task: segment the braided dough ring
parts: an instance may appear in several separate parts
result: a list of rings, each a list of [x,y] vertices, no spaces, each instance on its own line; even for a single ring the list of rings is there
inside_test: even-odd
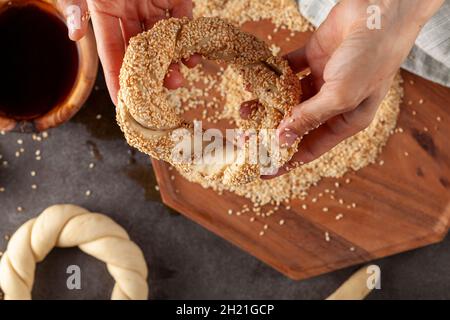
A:
[[[56,205],[47,209],[37,218],[30,220],[20,227],[12,237],[8,244],[7,250],[0,261],[0,286],[4,293],[5,300],[31,300],[31,292],[34,281],[36,263],[42,261],[55,246],[63,248],[78,246],[82,251],[106,263],[108,271],[116,281],[111,298],[115,300],[143,300],[148,298],[147,272],[147,266],[142,252],[138,246],[130,240],[126,231],[107,216],[96,213],[92,213],[82,208],[72,205]]]
[[[159,22],[150,30],[131,39],[130,44],[125,55],[120,75],[120,89],[118,97],[117,120],[129,144],[157,159],[161,159],[190,174],[198,174],[207,179],[218,180],[225,184],[234,185],[247,183],[259,177],[262,164],[248,161],[248,143],[244,143],[242,147],[226,158],[231,160],[211,164],[183,163],[174,161],[172,153],[177,142],[174,136],[193,135],[192,124],[186,123],[169,103],[163,86],[163,82],[171,63],[187,58],[196,53],[200,54],[209,59],[227,62],[240,71],[246,84],[250,85],[263,107],[248,123],[248,127],[258,130],[265,129],[275,129],[283,118],[291,112],[292,107],[299,103],[301,92],[300,82],[285,60],[273,56],[267,45],[262,41],[251,35],[243,32],[220,18],[177,19],[173,18]],[[278,148],[276,152],[270,152],[270,161],[278,168],[288,161],[297,150],[298,142],[289,148]],[[275,133],[271,133],[258,138],[258,146],[268,147]]]

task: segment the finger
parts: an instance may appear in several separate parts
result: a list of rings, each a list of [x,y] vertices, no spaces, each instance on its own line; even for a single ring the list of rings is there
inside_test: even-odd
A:
[[[353,110],[361,102],[357,96],[353,94],[353,90],[340,84],[328,83],[322,87],[318,94],[294,108],[291,116],[283,120],[278,128],[279,132],[280,144],[290,146],[300,137],[312,130],[317,128],[323,123],[335,116]]]
[[[308,63],[306,55],[306,51],[305,47],[302,47],[285,55],[284,57],[288,60],[288,62],[292,70],[296,73],[298,73],[303,70],[307,68],[308,68]]]
[[[185,17],[192,18],[193,16],[193,5],[192,0],[176,0],[171,11],[172,17],[179,18]]]
[[[379,103],[377,100],[376,102],[369,98],[365,101],[353,111],[333,117],[333,118],[316,130],[305,136],[300,145],[300,149],[292,158],[291,163],[306,164],[316,159],[336,146],[341,142],[367,128],[372,121]]]
[[[69,38],[74,41],[77,41],[84,37],[87,31],[89,23],[89,13],[86,1],[84,0],[58,0],[57,4],[60,10],[64,16],[67,24]]]
[[[261,106],[258,99],[254,99],[254,100],[247,101],[242,103],[240,109],[240,115],[242,119],[246,120],[250,119],[252,114]]]
[[[122,36],[127,47],[130,39],[135,36],[142,32],[143,30],[141,22],[139,20],[125,19],[120,19],[120,23],[122,31]]]
[[[117,104],[117,95],[119,88],[119,74],[125,51],[125,46],[119,19],[115,17],[109,16],[102,13],[91,10],[92,16],[92,20],[96,36],[97,46],[100,59],[101,60],[109,92],[114,103]]]
[[[272,175],[260,176],[265,180],[272,179],[287,173],[300,166],[306,164],[315,160],[336,146],[343,141],[365,129],[370,124],[374,117],[378,106],[381,100],[376,98],[368,98],[359,106],[353,111],[343,114],[338,115],[332,118],[318,128],[314,130],[303,138],[299,146],[299,150],[286,165],[279,169],[276,174]]]
[[[179,64],[171,64],[164,80],[164,85],[167,89],[171,89],[171,90],[179,88],[183,86],[184,84],[184,79],[180,71],[180,67]]]
[[[194,54],[188,59],[184,59],[182,60],[183,64],[184,64],[189,68],[193,68],[201,62],[202,56],[198,54]]]
[[[168,18],[165,13],[164,11],[160,11],[160,14],[156,14],[150,17],[147,17],[144,21],[145,30],[149,30],[159,21]]]

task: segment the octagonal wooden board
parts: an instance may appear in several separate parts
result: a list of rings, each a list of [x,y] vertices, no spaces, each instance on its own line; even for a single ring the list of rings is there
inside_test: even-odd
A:
[[[273,216],[251,222],[248,214],[228,216],[228,210],[239,211],[245,203],[251,206],[248,200],[227,192],[222,195],[189,182],[179,175],[165,163],[152,161],[164,203],[293,279],[304,279],[341,268],[438,242],[447,234],[450,214],[450,90],[403,71],[405,94],[398,125],[404,132],[392,135],[377,163],[339,179],[324,179],[315,187],[310,190],[308,200],[302,201],[298,200],[291,202],[291,210],[281,207]],[[310,34],[298,34],[290,41],[284,40],[289,31],[282,31],[273,36],[273,41],[286,52],[302,45]],[[274,28],[268,21],[246,24],[244,29],[263,38]],[[327,190],[335,189],[334,198],[346,199],[343,205],[330,198]],[[205,61],[205,68],[215,73],[217,66]],[[260,232],[266,223],[269,227],[261,237]],[[345,216],[339,220],[335,218],[340,212]],[[336,180],[340,182],[340,188],[334,188]],[[307,210],[302,209],[302,203],[307,203]],[[329,234],[329,241],[326,241],[325,233]],[[323,212],[322,207],[327,207],[329,211]],[[281,219],[286,222],[282,225],[278,224]],[[318,198],[317,202],[312,202],[311,198]],[[355,207],[348,204],[355,203]]]

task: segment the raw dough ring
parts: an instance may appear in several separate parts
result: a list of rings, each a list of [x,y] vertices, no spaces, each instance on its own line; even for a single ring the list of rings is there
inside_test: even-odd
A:
[[[19,228],[9,241],[7,249],[0,261],[0,286],[4,293],[5,300],[31,300],[31,292],[34,281],[36,263],[43,261],[50,251],[55,247],[65,248],[78,246],[82,251],[106,263],[108,271],[116,281],[112,294],[111,299],[116,300],[143,300],[148,298],[147,272],[147,266],[142,252],[138,246],[130,240],[126,231],[107,216],[96,213],[92,213],[80,207],[72,205],[55,205],[47,209],[39,216],[27,222]]]
[[[186,123],[176,112],[175,108],[169,103],[163,86],[163,82],[171,63],[179,61],[197,53],[208,59],[223,61],[229,63],[240,71],[246,84],[250,86],[264,108],[259,114],[257,121],[251,122],[254,129],[275,129],[284,116],[289,115],[293,106],[299,103],[301,92],[300,82],[288,65],[287,61],[278,57],[274,57],[266,44],[252,35],[243,32],[234,26],[219,18],[180,19],[173,18],[160,21],[150,30],[132,38],[126,52],[120,74],[120,89],[118,97],[117,120],[129,144],[157,159],[163,160],[190,174],[199,174],[204,178],[216,180],[229,185],[245,184],[260,176],[260,164],[249,163],[242,154],[248,150],[247,144],[231,157],[232,161],[212,165],[202,164],[190,164],[174,162],[172,152],[176,143],[171,135],[182,129],[185,133],[193,135],[192,124]],[[297,144],[289,148],[282,148],[276,155],[270,154],[271,160],[278,167],[286,163],[297,150]],[[263,145],[267,145],[269,141],[262,141]]]

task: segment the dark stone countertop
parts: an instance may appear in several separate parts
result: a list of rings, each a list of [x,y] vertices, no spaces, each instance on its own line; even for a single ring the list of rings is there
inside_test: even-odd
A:
[[[133,240],[143,249],[149,268],[150,299],[322,299],[332,292],[355,271],[357,266],[303,281],[292,281],[241,250],[163,205],[155,188],[155,178],[148,157],[130,150],[114,120],[114,109],[109,100],[103,78],[99,76],[97,86],[83,109],[69,122],[49,132],[49,137],[41,142],[33,141],[31,135],[13,133],[0,136],[0,186],[6,189],[0,196],[0,252],[6,248],[5,235],[10,235],[25,221],[37,215],[48,206],[58,203],[73,203],[109,215],[125,228]],[[450,239],[448,238],[440,244],[376,261],[381,268],[381,289],[371,294],[369,299],[450,299]],[[108,299],[114,282],[102,263],[75,249],[56,249],[38,266],[33,295],[34,299]],[[82,290],[69,291],[66,286],[67,267],[74,264],[81,266]],[[35,159],[35,150],[41,150],[41,161]],[[17,158],[14,153],[22,147],[25,151]],[[21,213],[16,210],[18,206],[25,208]],[[31,184],[37,184],[37,189],[32,191]],[[88,189],[92,192],[91,196],[84,195]],[[23,140],[23,146],[17,143],[18,138]],[[30,174],[33,169],[37,174],[34,178]],[[90,162],[95,164],[94,169],[89,169]],[[7,166],[2,165],[2,161],[9,161]]]

